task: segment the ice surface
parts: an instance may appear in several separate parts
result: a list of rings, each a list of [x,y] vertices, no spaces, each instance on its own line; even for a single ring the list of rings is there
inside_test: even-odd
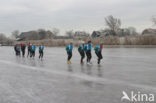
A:
[[[133,91],[147,93],[152,93],[156,94],[156,48],[104,48],[103,53],[102,67],[98,67],[96,63],[98,59],[92,51],[93,56],[92,61],[93,65],[89,66],[85,64],[80,66],[80,57],[78,53],[76,47],[73,53],[72,64],[68,65],[66,61],[67,56],[64,48],[45,48],[45,53],[43,61],[38,59],[38,51],[36,51],[36,56],[34,59],[28,58],[16,57],[14,53],[13,47],[0,47],[0,103],[121,103],[122,91],[128,92]]]

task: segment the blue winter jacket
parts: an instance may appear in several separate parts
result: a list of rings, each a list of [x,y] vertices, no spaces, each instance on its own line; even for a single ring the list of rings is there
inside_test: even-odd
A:
[[[87,44],[87,51],[90,50],[92,50],[92,44]]]
[[[32,51],[36,51],[36,46],[34,44],[32,47]]]
[[[70,51],[71,53],[73,49],[73,45],[69,45],[66,47],[66,51],[69,52]]]

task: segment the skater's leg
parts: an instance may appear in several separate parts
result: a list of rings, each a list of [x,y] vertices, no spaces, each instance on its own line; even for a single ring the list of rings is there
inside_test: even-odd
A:
[[[81,58],[80,63],[83,63],[83,52],[80,52]]]
[[[35,56],[35,50],[34,52],[34,58]]]
[[[19,56],[21,56],[21,52],[19,50]]]
[[[85,54],[86,53],[82,52],[81,59],[81,63],[83,63],[83,59],[85,58]]]
[[[92,57],[91,52],[92,51],[88,51],[88,57],[90,63]]]
[[[28,48],[28,51],[27,58],[30,54],[30,50]]]
[[[42,53],[41,58],[43,58],[43,54],[44,54],[42,50]]]
[[[24,50],[22,50],[22,55],[24,58]]]
[[[70,60],[72,56],[72,52],[68,51],[67,54],[68,54],[67,63],[70,64],[72,62]]]
[[[68,60],[69,62],[72,56],[72,52],[69,51],[67,54],[68,54]]]
[[[39,51],[39,60],[41,57],[41,51]]]
[[[72,57],[72,52],[70,52],[70,59],[69,57],[70,61]]]
[[[86,54],[87,58],[87,62],[89,62],[89,52],[87,50]]]
[[[98,64],[100,64],[100,62],[103,57],[102,58],[102,53],[100,51],[98,55],[99,55],[99,60]]]
[[[24,49],[23,56],[25,56],[25,51]]]
[[[30,51],[30,57],[34,56],[33,55],[33,51]]]
[[[96,54],[98,58],[97,61],[98,59],[97,63],[99,64],[100,61],[99,54],[98,52],[96,52],[94,53]]]

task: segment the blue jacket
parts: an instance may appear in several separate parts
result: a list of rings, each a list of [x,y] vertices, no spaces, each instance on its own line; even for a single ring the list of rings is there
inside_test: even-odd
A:
[[[85,44],[84,46],[84,50],[86,53],[87,49],[87,44]]]
[[[92,44],[87,44],[87,51],[90,50],[92,50]]]
[[[68,45],[67,47],[66,45],[66,50],[67,52],[70,51],[72,52],[73,48],[73,45]]]
[[[103,50],[102,49],[101,47],[100,49],[100,45],[96,45],[94,49],[96,53],[97,53]]]
[[[44,46],[39,46],[39,51],[43,51],[44,50]]]
[[[78,48],[78,51],[81,52],[85,51],[85,46],[81,44],[80,44]]]
[[[36,51],[36,46],[34,44],[32,47],[32,51]]]

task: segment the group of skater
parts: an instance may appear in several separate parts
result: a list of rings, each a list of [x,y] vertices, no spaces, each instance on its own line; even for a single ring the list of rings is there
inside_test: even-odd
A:
[[[78,50],[79,53],[81,57],[80,63],[83,64],[84,64],[84,60],[85,56],[87,57],[86,62],[89,66],[90,65],[93,63],[91,62],[92,56],[92,43],[93,42],[89,41],[86,43],[84,42],[79,45]],[[27,52],[27,57],[33,58],[35,57],[36,47],[37,49],[36,45],[29,43],[26,47],[26,44],[22,43],[18,44],[17,43],[14,47],[15,52],[16,56],[21,56],[21,52],[22,52],[22,56],[25,57],[25,51],[27,47],[28,54]],[[98,58],[97,63],[100,67],[101,66],[100,63],[101,59],[103,58],[102,55],[103,43],[99,44],[94,47],[95,54],[96,54]],[[66,51],[68,56],[67,61],[68,64],[71,64],[72,52],[74,47],[72,41],[70,44],[66,46]],[[43,45],[39,45],[39,59],[42,59],[43,57],[44,52],[42,51],[44,51],[44,47]]]
[[[33,58],[32,57],[34,58],[35,57],[36,47],[37,49],[36,45],[30,43],[26,46],[26,44],[22,43],[18,44],[17,43],[14,47],[15,52],[16,56],[21,56],[22,54],[22,57],[26,57],[25,56],[26,47],[27,47],[27,52],[28,50],[27,57]],[[42,59],[43,57],[43,55],[44,51],[43,53],[44,49],[44,46],[43,45],[39,45],[39,59]]]
[[[92,54],[91,50],[92,52],[92,43],[93,42],[89,41],[86,43],[84,42],[80,44],[78,48],[78,52],[80,53],[81,58],[80,63],[83,64],[84,64],[84,61],[83,61],[85,57],[85,54],[87,56],[86,63],[89,65],[93,64],[91,62]],[[103,43],[99,44],[94,47],[95,54],[96,54],[98,58],[97,63],[100,67],[101,66],[100,63],[101,59],[103,58],[102,55]],[[73,49],[73,43],[71,42],[70,44],[66,46],[67,56],[68,54],[67,63],[70,64],[71,64],[72,53]]]

